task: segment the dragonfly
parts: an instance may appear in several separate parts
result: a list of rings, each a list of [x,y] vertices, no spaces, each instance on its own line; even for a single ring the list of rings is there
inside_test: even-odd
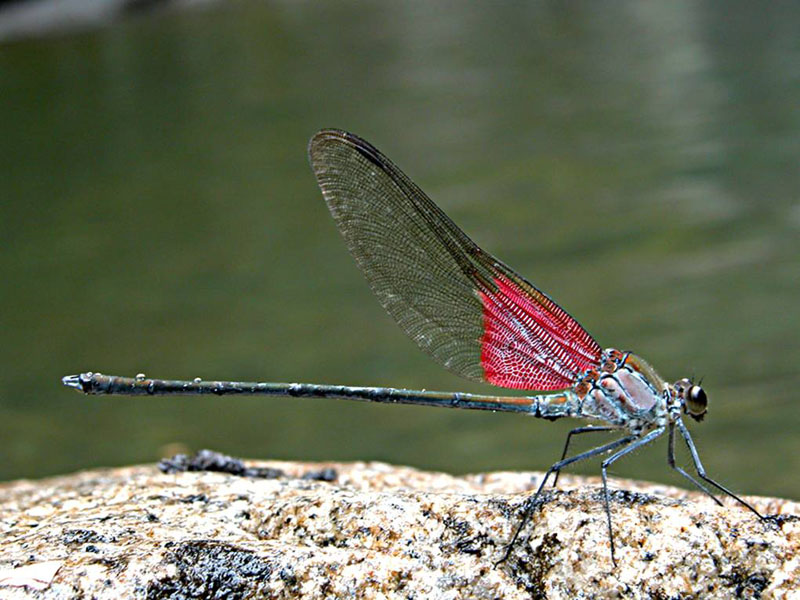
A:
[[[668,433],[667,462],[671,468],[722,506],[722,502],[709,488],[727,495],[761,518],[766,519],[749,503],[707,475],[683,416],[701,422],[708,411],[708,394],[689,377],[667,382],[642,358],[630,352],[602,346],[556,302],[501,261],[476,245],[415,183],[373,145],[350,132],[326,128],[313,136],[309,144],[309,160],[325,200],[350,252],[383,307],[417,345],[447,369],[466,378],[503,388],[528,391],[528,395],[496,395],[318,384],[154,379],[142,375],[123,377],[91,372],[63,377],[62,384],[88,394],[158,395],[237,394],[311,398],[328,398],[520,413],[550,420],[571,417],[590,422],[568,432],[561,458],[546,471],[536,490],[521,506],[521,517],[499,563],[507,559],[531,517],[543,505],[542,494],[549,480],[555,486],[560,472],[569,465],[606,454],[601,463],[603,502],[612,563],[616,559],[607,471],[616,461]],[[568,457],[572,436],[615,431],[619,438]],[[679,466],[674,458],[677,435],[686,443],[696,476]]]

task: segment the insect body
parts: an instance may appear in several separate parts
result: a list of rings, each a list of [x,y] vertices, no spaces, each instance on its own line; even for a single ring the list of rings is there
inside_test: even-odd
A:
[[[597,455],[610,454],[601,464],[605,505],[613,561],[615,555],[606,469],[623,456],[669,432],[668,465],[721,504],[705,485],[727,494],[760,516],[749,504],[706,475],[689,432],[681,419],[685,414],[700,422],[708,409],[704,389],[685,378],[668,384],[650,365],[636,355],[613,349],[603,350],[591,335],[552,299],[493,256],[482,250],[407,176],[371,144],[351,133],[330,129],[318,132],[309,144],[310,161],[328,207],[350,251],[384,308],[416,343],[442,365],[461,376],[503,388],[531,390],[530,396],[503,396],[309,384],[163,380],[119,377],[88,373],[63,378],[64,384],[89,394],[254,394],[297,397],[322,397],[516,412],[549,419],[568,417],[584,418],[601,423],[571,430],[561,458],[547,472],[534,495],[527,500],[524,513],[506,553],[507,557],[552,475],[554,485],[561,468]],[[623,434],[619,439],[567,458],[572,435],[615,430]],[[697,474],[696,478],[674,463],[675,431],[685,440]]]

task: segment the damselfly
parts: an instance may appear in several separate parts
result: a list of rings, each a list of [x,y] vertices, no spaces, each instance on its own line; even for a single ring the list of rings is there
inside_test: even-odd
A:
[[[687,378],[669,384],[641,357],[612,348],[603,350],[593,337],[553,300],[500,261],[481,249],[410,179],[375,147],[351,133],[330,129],[318,132],[309,144],[310,161],[328,207],[350,251],[384,308],[420,347],[448,369],[467,378],[505,388],[536,391],[534,395],[518,397],[295,383],[256,383],[195,380],[185,381],[110,376],[91,372],[64,377],[63,384],[89,394],[161,395],[166,394],[252,394],[274,396],[333,398],[515,412],[548,419],[578,417],[603,424],[575,428],[568,434],[561,459],[548,469],[535,494],[525,502],[523,514],[503,558],[507,557],[552,476],[554,486],[560,471],[568,465],[603,454],[611,454],[601,462],[604,502],[612,561],[615,553],[606,470],[617,460],[668,432],[668,465],[720,504],[720,500],[700,481],[728,495],[763,519],[754,507],[706,475],[689,432],[682,420],[684,414],[700,422],[706,413],[708,400],[703,388]],[[572,435],[619,430],[621,438],[567,458]],[[687,446],[698,478],[676,465],[674,454],[676,429]]]

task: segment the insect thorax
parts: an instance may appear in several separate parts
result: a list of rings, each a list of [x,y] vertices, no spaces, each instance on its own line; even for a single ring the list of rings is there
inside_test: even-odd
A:
[[[573,389],[581,400],[580,412],[583,417],[602,421],[630,429],[633,433],[639,433],[664,424],[668,417],[667,404],[669,396],[669,387],[648,363],[639,357],[630,353],[624,353],[614,349],[604,350],[600,368],[590,369],[583,373]]]

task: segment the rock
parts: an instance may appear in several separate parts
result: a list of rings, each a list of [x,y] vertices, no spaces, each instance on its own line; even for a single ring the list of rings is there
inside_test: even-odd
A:
[[[349,598],[795,598],[800,597],[799,504],[787,500],[747,497],[758,510],[778,517],[765,523],[730,501],[723,509],[701,495],[659,485],[613,479],[612,508],[618,566],[612,565],[599,479],[563,476],[534,517],[529,540],[518,543],[508,559],[495,567],[517,524],[523,504],[541,473],[492,473],[459,477],[378,463],[326,464],[209,460],[207,456],[191,469],[192,460],[174,461],[155,466],[90,471],[37,481],[16,481],[0,485],[0,598],[49,598]]]
[[[15,0],[13,1],[0,1],[0,40],[4,41],[14,39],[52,34],[60,32],[70,32],[81,31],[111,23],[129,15],[160,10],[176,10],[209,4],[216,0]]]

